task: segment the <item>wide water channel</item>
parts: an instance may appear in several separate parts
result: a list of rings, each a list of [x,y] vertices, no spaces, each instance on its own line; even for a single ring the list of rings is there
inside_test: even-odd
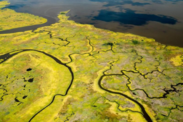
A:
[[[183,0],[8,0],[11,4],[6,7],[12,9],[18,12],[25,12],[44,17],[48,19],[48,21],[46,24],[40,25],[41,26],[49,25],[58,21],[57,15],[61,11],[70,10],[70,12],[66,15],[70,16],[70,19],[83,24],[91,24],[97,27],[114,31],[118,32],[131,33],[152,38],[161,43],[165,44],[178,46],[183,48]],[[21,31],[29,29],[34,29],[39,26],[34,27],[30,27],[22,28]],[[16,29],[13,31],[17,31]]]

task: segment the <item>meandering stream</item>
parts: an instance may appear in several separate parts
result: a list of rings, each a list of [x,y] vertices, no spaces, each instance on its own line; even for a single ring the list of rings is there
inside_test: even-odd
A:
[[[54,95],[52,101],[46,106],[32,116],[32,118],[30,118],[29,122],[31,122],[34,118],[37,115],[42,111],[51,105],[54,101],[55,97],[60,95],[61,96],[66,96],[68,93],[73,83],[74,79],[74,74],[71,67],[66,64],[62,63],[59,59],[55,57],[50,54],[46,53],[43,51],[36,50],[32,49],[22,49],[24,50],[19,50],[7,53],[3,55],[0,55],[0,59],[2,59],[4,60],[0,62],[0,64],[6,61],[14,56],[24,52],[31,51],[33,51],[41,53],[51,58],[57,62],[58,64],[63,65],[68,68],[71,74],[72,78],[72,81],[71,79],[70,84],[67,89],[65,94],[58,94]],[[121,95],[121,96],[125,97],[130,100],[137,104],[141,109],[141,111],[144,117],[148,122],[152,122],[152,120],[141,103],[140,103],[134,99],[124,94],[119,92],[115,92],[104,88],[102,87],[101,82],[103,78],[104,77],[107,75],[102,75],[104,76],[101,76],[98,82],[99,87],[103,90],[113,94]]]

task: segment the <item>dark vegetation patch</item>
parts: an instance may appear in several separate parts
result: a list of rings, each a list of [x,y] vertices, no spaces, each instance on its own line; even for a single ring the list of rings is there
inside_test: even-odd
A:
[[[113,46],[114,44],[110,42],[103,44],[103,46],[109,46],[107,45]]]
[[[136,40],[132,40],[132,43],[135,45],[140,44],[140,42]]]
[[[68,12],[60,12],[61,15],[64,15]]]

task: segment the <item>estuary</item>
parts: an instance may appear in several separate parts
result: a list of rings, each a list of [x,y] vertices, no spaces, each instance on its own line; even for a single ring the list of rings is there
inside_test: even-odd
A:
[[[76,0],[78,1],[72,0],[38,0],[25,1],[23,0],[8,0],[11,4],[6,7],[14,10],[18,12],[25,12],[44,17],[48,19],[47,25],[53,24],[58,20],[57,16],[60,11],[71,10],[68,14],[70,20],[73,20],[82,24],[90,24],[100,28],[111,30],[117,32],[131,33],[147,37],[152,38],[161,43],[168,45],[172,45],[176,46],[183,47],[183,13],[182,15],[183,7],[183,0],[147,0],[149,1],[141,0],[136,1],[132,0]],[[11,32],[21,31],[31,29],[35,29],[39,26],[29,27],[9,31],[5,31],[6,33]],[[40,26],[43,26],[46,26],[44,24]]]

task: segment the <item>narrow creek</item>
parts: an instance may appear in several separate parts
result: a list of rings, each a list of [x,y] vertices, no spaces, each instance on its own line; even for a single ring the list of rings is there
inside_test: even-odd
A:
[[[146,111],[142,104],[139,103],[139,102],[132,98],[122,93],[113,91],[111,90],[106,89],[103,87],[102,87],[101,83],[102,79],[106,76],[111,76],[109,75],[102,75],[99,80],[98,83],[99,87],[103,90],[113,94],[121,95],[121,96],[125,97],[130,100],[137,104],[140,108],[142,112],[143,116],[146,120],[148,122],[152,122],[152,120]]]
[[[49,17],[43,17],[47,19],[47,22],[42,24],[28,26],[22,27],[20,27],[12,29],[1,31],[0,30],[0,34],[9,34],[13,33],[26,31],[31,30],[33,31],[36,30],[36,29],[41,27],[48,26],[57,22],[58,21],[53,18]]]
[[[30,122],[42,111],[51,105],[54,101],[56,96],[66,96],[68,93],[73,83],[74,79],[74,74],[71,67],[66,64],[63,63],[58,59],[50,54],[46,53],[42,51],[31,49],[21,49],[23,50],[19,50],[7,53],[3,55],[0,55],[0,59],[4,59],[0,62],[0,64],[6,61],[12,57],[19,54],[20,53],[26,52],[29,51],[33,51],[41,53],[51,58],[57,62],[58,64],[63,65],[68,68],[71,74],[72,78],[70,84],[67,89],[65,94],[58,94],[54,95],[52,101],[46,106],[32,116],[32,118],[30,118],[29,122]],[[145,109],[142,104],[139,103],[139,102],[132,98],[122,93],[118,92],[116,92],[103,88],[101,84],[102,79],[107,75],[102,75],[99,80],[98,83],[99,87],[103,90],[110,93],[115,94],[121,95],[121,96],[125,97],[130,100],[137,104],[141,109],[143,115],[147,122],[152,122],[152,120],[148,114],[147,113]]]
[[[42,111],[51,105],[54,101],[56,96],[66,96],[68,94],[69,90],[71,87],[73,83],[74,78],[74,74],[71,68],[72,67],[70,67],[67,65],[61,62],[60,60],[53,56],[49,54],[42,51],[30,49],[22,49],[24,50],[19,50],[7,53],[3,55],[0,55],[0,59],[2,59],[4,60],[0,62],[0,64],[1,64],[6,61],[12,57],[21,53],[29,51],[33,51],[38,52],[44,54],[49,57],[56,61],[58,64],[63,65],[68,68],[71,74],[72,79],[71,80],[70,84],[67,89],[65,93],[66,94],[58,94],[54,95],[52,101],[46,106],[32,116],[29,121],[30,122]]]

